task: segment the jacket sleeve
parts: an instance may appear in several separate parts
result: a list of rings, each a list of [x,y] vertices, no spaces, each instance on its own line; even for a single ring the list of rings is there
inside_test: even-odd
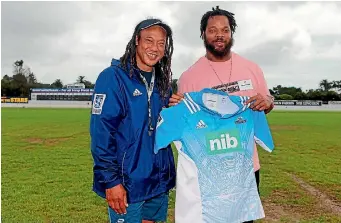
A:
[[[94,181],[100,184],[106,189],[113,187],[121,183],[121,176],[119,170],[119,166],[117,158],[117,146],[115,137],[118,126],[124,115],[124,104],[122,90],[118,82],[115,72],[113,68],[108,68],[101,72],[96,81],[94,90],[91,114],[90,126],[91,144],[91,151],[94,162],[93,172],[94,170]]]

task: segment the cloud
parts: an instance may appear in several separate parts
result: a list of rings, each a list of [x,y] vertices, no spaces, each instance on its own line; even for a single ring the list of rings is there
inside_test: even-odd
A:
[[[23,59],[25,63],[36,74],[39,81],[51,83],[57,78],[61,78],[64,83],[70,83],[75,81],[79,75],[84,75],[89,80],[94,82],[101,71],[109,65],[112,58],[118,58],[124,53],[126,45],[131,37],[134,27],[140,20],[150,16],[161,18],[171,26],[174,32],[174,49],[172,69],[176,79],[200,57],[205,54],[205,50],[200,35],[200,21],[203,14],[217,5],[234,13],[238,25],[233,50],[260,65],[263,70],[269,86],[284,85],[301,86],[305,89],[316,88],[321,79],[340,79],[341,57],[341,2],[156,2],[152,2],[2,2],[1,13],[1,75],[12,74],[12,65],[15,60]]]

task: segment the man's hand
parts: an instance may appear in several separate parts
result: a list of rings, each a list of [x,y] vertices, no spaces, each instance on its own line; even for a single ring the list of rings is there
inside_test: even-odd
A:
[[[109,205],[116,213],[121,214],[126,214],[126,207],[128,207],[126,193],[126,191],[122,185],[123,184],[120,184],[116,186],[109,189],[106,189],[106,199]]]
[[[175,94],[173,94],[170,99],[169,101],[169,105],[168,105],[169,107],[177,105],[184,97],[184,95],[179,93]]]
[[[247,104],[252,103],[249,107],[255,111],[268,111],[265,113],[268,113],[273,106],[273,101],[271,97],[269,96],[263,96],[260,94],[258,94],[252,97],[244,103]]]

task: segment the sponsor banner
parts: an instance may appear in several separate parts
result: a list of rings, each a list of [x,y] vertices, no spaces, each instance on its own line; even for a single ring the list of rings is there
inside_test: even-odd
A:
[[[341,105],[341,101],[330,101],[327,103],[332,104]]]
[[[307,100],[303,101],[291,100],[275,100],[274,103],[275,105],[290,106],[322,106],[322,101],[311,101]]]
[[[1,103],[28,103],[29,99],[26,97],[1,97]]]
[[[35,88],[31,89],[31,92],[34,93],[68,93],[75,92],[77,93],[82,92],[86,93],[87,92],[94,92],[94,89],[57,89],[41,88],[33,89]]]

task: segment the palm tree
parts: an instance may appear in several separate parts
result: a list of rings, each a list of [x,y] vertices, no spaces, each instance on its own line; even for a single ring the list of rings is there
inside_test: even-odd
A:
[[[84,83],[85,81],[85,76],[79,76],[77,80],[78,83]]]
[[[334,88],[340,90],[341,90],[341,80],[339,81],[335,81],[331,82],[334,84],[332,84],[332,88]]]
[[[330,90],[331,88],[332,90],[332,84],[330,81],[329,83],[327,79],[323,79],[319,84],[320,88],[324,91],[326,92]]]

